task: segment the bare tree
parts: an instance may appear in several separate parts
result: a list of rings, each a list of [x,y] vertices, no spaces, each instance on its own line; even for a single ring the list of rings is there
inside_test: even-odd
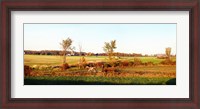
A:
[[[83,45],[79,44],[79,56],[83,55],[81,54],[82,52],[82,46]]]
[[[71,50],[72,48],[71,49],[72,41],[70,38],[65,39],[67,40],[63,40],[60,44],[63,50],[63,65],[67,64],[66,63],[66,54],[67,50]],[[64,67],[63,69],[65,69]]]
[[[85,60],[84,57],[80,57],[82,56],[82,46],[79,42],[79,58],[80,56],[79,65],[79,69],[81,69],[83,65],[83,61]]]
[[[168,59],[170,60],[171,54],[171,48],[169,46],[168,49],[167,47],[165,51],[167,58]]]
[[[116,49],[116,40],[112,40],[111,42],[107,42],[103,43],[105,44],[103,48],[104,51],[108,54],[109,60],[112,60],[113,52],[114,54],[114,49]]]
[[[69,50],[71,50],[71,55],[75,55],[75,50],[74,52],[75,48],[76,47],[70,47]]]

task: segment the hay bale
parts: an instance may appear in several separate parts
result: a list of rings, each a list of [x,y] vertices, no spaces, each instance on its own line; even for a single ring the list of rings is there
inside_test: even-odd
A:
[[[34,65],[30,68],[37,69],[39,69],[39,66],[38,65]]]
[[[61,71],[61,68],[53,68],[52,71],[54,72]]]
[[[49,66],[45,65],[41,65],[40,67],[39,65],[39,70],[45,70],[49,68]]]

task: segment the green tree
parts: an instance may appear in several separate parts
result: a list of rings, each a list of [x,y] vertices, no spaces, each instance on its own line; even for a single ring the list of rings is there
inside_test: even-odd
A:
[[[67,64],[66,63],[66,54],[67,50],[71,50],[72,48],[71,49],[72,41],[70,38],[66,38],[68,39],[62,41],[60,44],[63,50],[63,54],[62,52],[63,58],[63,65]],[[65,69],[65,68],[64,67],[64,69]]]
[[[104,45],[103,50],[108,54],[109,60],[112,60],[113,52],[114,54],[114,49],[118,48],[116,46],[116,40],[112,40],[111,42],[105,42]]]

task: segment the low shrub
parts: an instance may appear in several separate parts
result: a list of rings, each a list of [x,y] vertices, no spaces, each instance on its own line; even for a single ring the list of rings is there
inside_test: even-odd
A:
[[[51,66],[52,69],[58,68],[62,68],[62,66],[57,65],[55,66]]]
[[[104,62],[97,62],[96,65],[96,67],[101,67],[106,63]]]
[[[119,69],[118,69],[114,67],[108,67],[110,68],[105,68],[104,67],[103,72],[107,73],[112,72],[119,72]]]
[[[77,67],[79,66],[76,64],[72,64],[74,65],[70,65],[70,68]]]
[[[155,64],[152,62],[147,62],[143,63],[145,66],[153,66]]]
[[[171,65],[176,65],[176,61],[172,61]]]
[[[26,76],[30,76],[31,71],[32,71],[31,67],[30,67],[26,65],[24,65],[24,75]]]
[[[107,62],[105,62],[104,65],[104,67],[112,67],[112,64]]]
[[[157,57],[157,59],[164,59],[168,58],[163,56],[161,57]]]
[[[84,65],[91,67],[95,67],[95,63],[94,63],[91,62]]]
[[[121,61],[115,61],[114,63],[113,61],[113,66],[116,67],[120,66],[121,65]]]
[[[133,61],[129,61],[125,60],[126,61],[116,61],[112,63],[112,66],[117,67],[126,67],[134,65],[134,62]]]
[[[134,66],[141,65],[143,64],[141,60],[142,59],[136,58],[134,58]]]
[[[127,61],[122,61],[121,63],[121,67],[125,67],[129,66],[129,62]]]
[[[133,66],[134,64],[134,62],[133,61],[129,61],[129,66]]]
[[[160,64],[167,65],[176,65],[176,61],[173,61],[169,59],[167,59],[163,61],[162,60]]]
[[[68,63],[64,63],[66,64],[62,64],[62,70],[65,70],[69,68],[69,67]]]

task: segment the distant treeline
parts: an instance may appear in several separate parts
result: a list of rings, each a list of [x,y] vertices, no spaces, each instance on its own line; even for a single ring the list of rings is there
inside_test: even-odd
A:
[[[25,49],[24,54],[35,55],[62,55],[63,53],[63,51],[59,50],[44,50],[38,51],[30,50],[26,50]],[[107,53],[95,53],[87,52],[89,53],[83,52],[75,52],[67,51],[66,54],[70,56],[81,56],[79,55],[86,56],[107,56]],[[142,54],[132,53],[122,53],[116,52],[115,51],[114,56],[131,56],[129,57],[135,56],[139,57],[143,55]]]

